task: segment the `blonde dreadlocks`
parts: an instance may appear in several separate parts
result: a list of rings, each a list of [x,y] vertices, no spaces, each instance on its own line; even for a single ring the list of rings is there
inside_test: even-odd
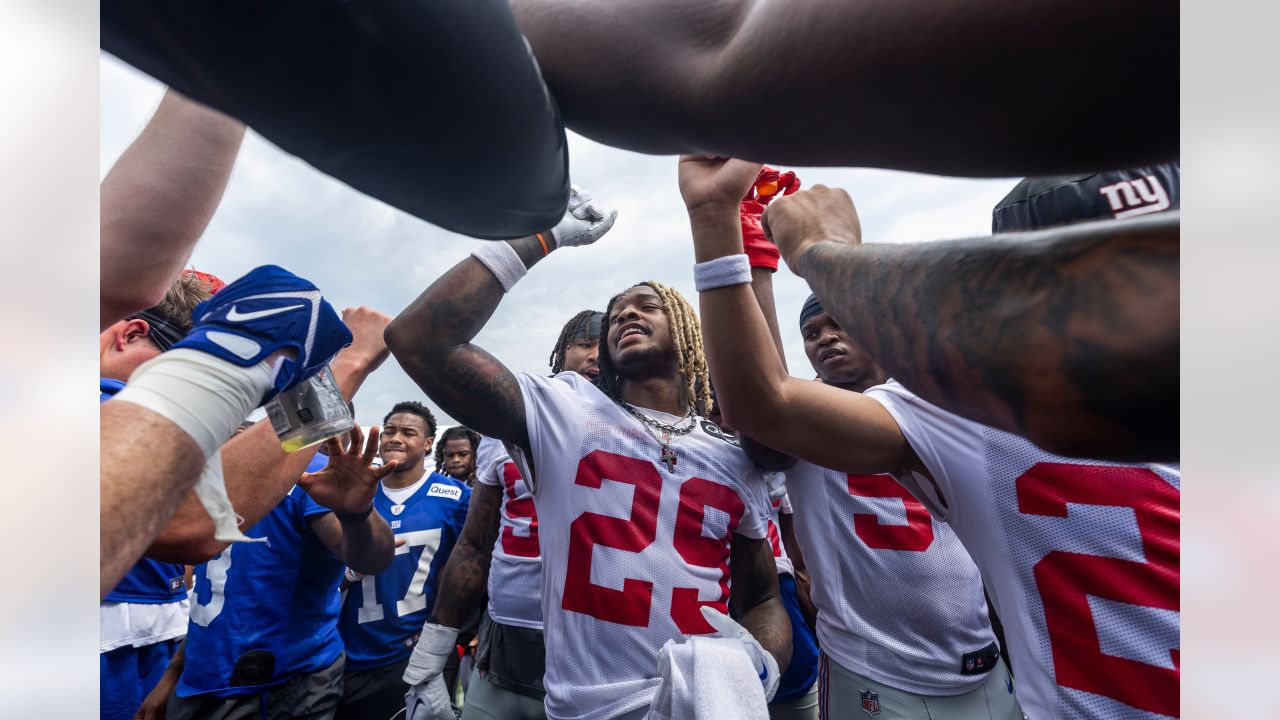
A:
[[[684,377],[684,396],[697,414],[704,417],[712,411],[713,405],[708,367],[706,362],[700,323],[691,305],[678,291],[654,281],[639,283],[650,288],[662,299],[663,310],[669,320],[678,370]],[[606,348],[599,354],[600,376],[596,385],[603,393],[616,400],[620,400],[622,380]],[[604,312],[606,327],[615,301],[620,297],[621,293],[610,300]],[[601,329],[601,341],[604,345],[607,329]]]

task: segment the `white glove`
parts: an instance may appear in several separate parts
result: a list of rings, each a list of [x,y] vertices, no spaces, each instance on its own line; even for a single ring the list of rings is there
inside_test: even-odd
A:
[[[597,241],[611,229],[617,216],[617,210],[599,207],[592,203],[591,194],[572,184],[567,210],[563,218],[550,232],[559,247],[588,245]]]
[[[412,686],[406,696],[406,720],[456,720],[456,714],[442,676],[442,672],[450,654],[454,651],[459,630],[428,622],[423,628],[402,678],[404,682]]]
[[[778,499],[786,495],[787,491],[785,482],[786,478],[785,472],[763,471],[762,474],[768,489],[768,494],[771,501]]]
[[[710,636],[735,639],[743,644],[761,681],[767,701],[772,701],[779,687],[781,674],[776,660],[744,627],[725,614],[709,606],[701,606],[701,614],[715,630]]]

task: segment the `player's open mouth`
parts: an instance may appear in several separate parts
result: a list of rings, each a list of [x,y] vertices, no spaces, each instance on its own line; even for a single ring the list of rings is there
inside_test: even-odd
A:
[[[637,323],[633,323],[624,326],[619,332],[615,343],[616,347],[620,348],[632,341],[633,338],[638,338],[649,335],[649,331],[641,325]]]

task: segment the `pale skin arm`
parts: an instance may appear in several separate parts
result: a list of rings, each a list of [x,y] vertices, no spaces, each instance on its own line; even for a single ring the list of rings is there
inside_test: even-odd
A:
[[[513,0],[512,8],[569,127],[606,144],[654,154],[709,153],[791,165],[870,166],[969,176],[1041,175],[1141,165],[1178,156],[1178,72],[1179,24],[1178,8],[1161,2],[1086,0],[887,2],[880,0],[805,0],[801,2],[648,0]]]
[[[777,571],[770,546],[766,539],[753,539],[734,534],[732,540],[730,563],[731,575],[731,598],[740,623],[778,663],[780,673],[785,671],[790,661],[792,648],[791,621],[781,600],[777,579]]]
[[[737,429],[773,447],[823,467],[854,473],[878,473],[918,467],[919,463],[891,415],[878,402],[863,395],[791,377],[779,357],[767,323],[750,286],[742,283],[699,293],[699,305],[707,357],[726,421]],[[757,173],[757,166],[739,161],[711,161],[696,157],[681,158],[681,187],[689,212],[697,262],[743,252],[737,209],[739,200]]]
[[[267,515],[284,497],[314,457],[317,448],[309,448],[293,453],[285,453],[270,423],[263,421],[228,441],[221,449],[224,476],[228,497],[237,513],[243,517],[242,529],[250,527]],[[352,400],[362,384],[389,356],[382,334],[390,320],[390,316],[365,307],[344,309],[343,321],[353,334],[353,343],[339,352],[330,365],[340,389],[348,401]],[[147,550],[147,556],[162,561],[197,564],[217,556],[228,544],[215,539],[212,519],[194,494],[188,494],[164,529]]]
[[[863,244],[855,208],[845,191],[819,186],[776,201],[765,214],[764,223],[792,270],[808,281],[828,313],[885,370],[922,398],[969,419],[1025,436],[1040,447],[1059,454],[1119,461],[1175,460],[1178,456],[1179,356],[1179,214],[1175,212],[1118,221],[1105,221],[989,238],[913,244]]]
[[[188,260],[195,245],[209,223],[223,195],[246,129],[242,123],[168,90],[151,120],[103,179],[100,190],[100,324],[103,329],[127,315],[157,305]]]

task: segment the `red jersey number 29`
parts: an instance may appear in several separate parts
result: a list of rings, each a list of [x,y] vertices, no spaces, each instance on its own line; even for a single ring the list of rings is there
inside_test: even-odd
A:
[[[643,627],[649,626],[654,584],[653,579],[625,578],[621,591],[591,583],[592,550],[596,544],[638,554],[655,542],[662,484],[658,469],[653,463],[596,449],[580,461],[575,481],[578,485],[598,489],[605,478],[634,486],[630,519],[585,512],[572,522],[562,608],[614,623]],[[673,539],[674,549],[688,565],[720,570],[720,597],[712,601],[699,600],[697,588],[671,587],[671,615],[678,628],[685,634],[709,633],[714,630],[700,615],[700,607],[707,604],[725,613],[729,579],[729,548],[724,541],[701,535],[706,508],[716,508],[729,516],[727,533],[733,533],[746,510],[742,501],[731,488],[695,476],[682,483]]]

